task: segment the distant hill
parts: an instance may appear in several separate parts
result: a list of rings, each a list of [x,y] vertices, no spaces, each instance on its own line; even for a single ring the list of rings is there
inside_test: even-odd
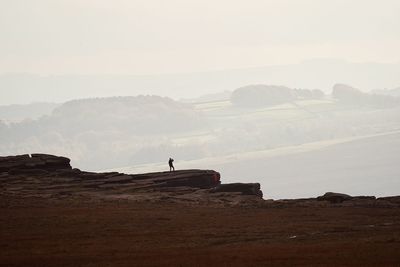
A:
[[[50,115],[54,109],[60,105],[55,103],[33,103],[31,104],[16,104],[10,105],[0,106],[0,120],[8,122],[13,122],[20,121],[26,119],[36,119],[44,115]]]
[[[58,131],[69,133],[73,132],[94,131],[102,132],[109,131],[123,131],[124,133],[139,134],[137,135],[145,134],[179,132],[193,129],[197,127],[200,123],[201,118],[189,104],[180,103],[169,98],[156,96],[138,96],[134,97],[119,97],[101,98],[85,99],[69,101],[56,108],[51,115],[41,122],[51,125],[55,125]]]

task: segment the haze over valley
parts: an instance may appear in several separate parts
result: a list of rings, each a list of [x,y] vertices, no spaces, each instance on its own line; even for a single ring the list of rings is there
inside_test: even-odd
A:
[[[89,170],[109,170],[135,173],[167,170],[166,158],[174,156],[177,168],[210,168],[219,170],[228,182],[246,182],[257,179],[272,198],[306,197],[331,188],[352,193],[386,195],[395,194],[399,185],[400,169],[397,165],[400,130],[400,97],[392,96],[387,89],[384,94],[365,93],[348,85],[336,84],[329,95],[318,89],[293,89],[289,87],[257,84],[241,87],[231,91],[182,101],[153,95],[79,99],[51,106],[47,104],[36,104],[35,108],[40,106],[44,116],[37,117],[33,111],[23,119],[12,121],[25,109],[33,105],[3,106],[3,121],[0,126],[1,132],[0,153],[4,155],[38,152],[67,156],[71,158],[74,166]],[[357,171],[349,171],[349,166],[353,166]]]

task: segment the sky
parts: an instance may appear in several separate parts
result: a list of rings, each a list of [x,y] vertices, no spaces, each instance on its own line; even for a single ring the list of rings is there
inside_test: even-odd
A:
[[[83,74],[125,74],[134,75],[196,72],[299,63],[305,60],[320,58],[338,58],[353,62],[400,63],[400,0],[248,0],[244,1],[226,0],[87,0],[0,0],[0,73],[24,72],[44,75]]]

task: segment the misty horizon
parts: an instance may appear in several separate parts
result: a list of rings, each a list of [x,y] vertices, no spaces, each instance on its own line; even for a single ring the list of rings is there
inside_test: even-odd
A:
[[[291,65],[284,65],[202,72],[152,75],[108,75],[104,74],[80,75],[42,75],[27,73],[18,73],[0,74],[0,87],[7,89],[0,91],[0,105],[25,104],[40,102],[51,102],[60,103],[79,98],[145,95],[157,95],[170,97],[176,100],[181,100],[200,97],[204,95],[220,93],[224,91],[232,91],[239,87],[251,84],[264,84],[288,86],[293,88],[318,89],[328,93],[332,90],[333,85],[337,83],[344,83],[355,87],[365,92],[369,92],[373,90],[394,89],[400,87],[400,64],[351,63],[344,60],[326,59],[314,59]]]

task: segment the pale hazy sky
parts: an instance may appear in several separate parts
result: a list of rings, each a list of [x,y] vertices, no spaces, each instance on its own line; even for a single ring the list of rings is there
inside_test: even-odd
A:
[[[29,72],[43,74],[82,74],[103,73],[126,74],[146,74],[203,71],[294,63],[313,58],[339,58],[355,62],[400,62],[400,0],[248,0],[244,1],[226,0],[50,0],[0,0],[0,73],[17,72]]]

